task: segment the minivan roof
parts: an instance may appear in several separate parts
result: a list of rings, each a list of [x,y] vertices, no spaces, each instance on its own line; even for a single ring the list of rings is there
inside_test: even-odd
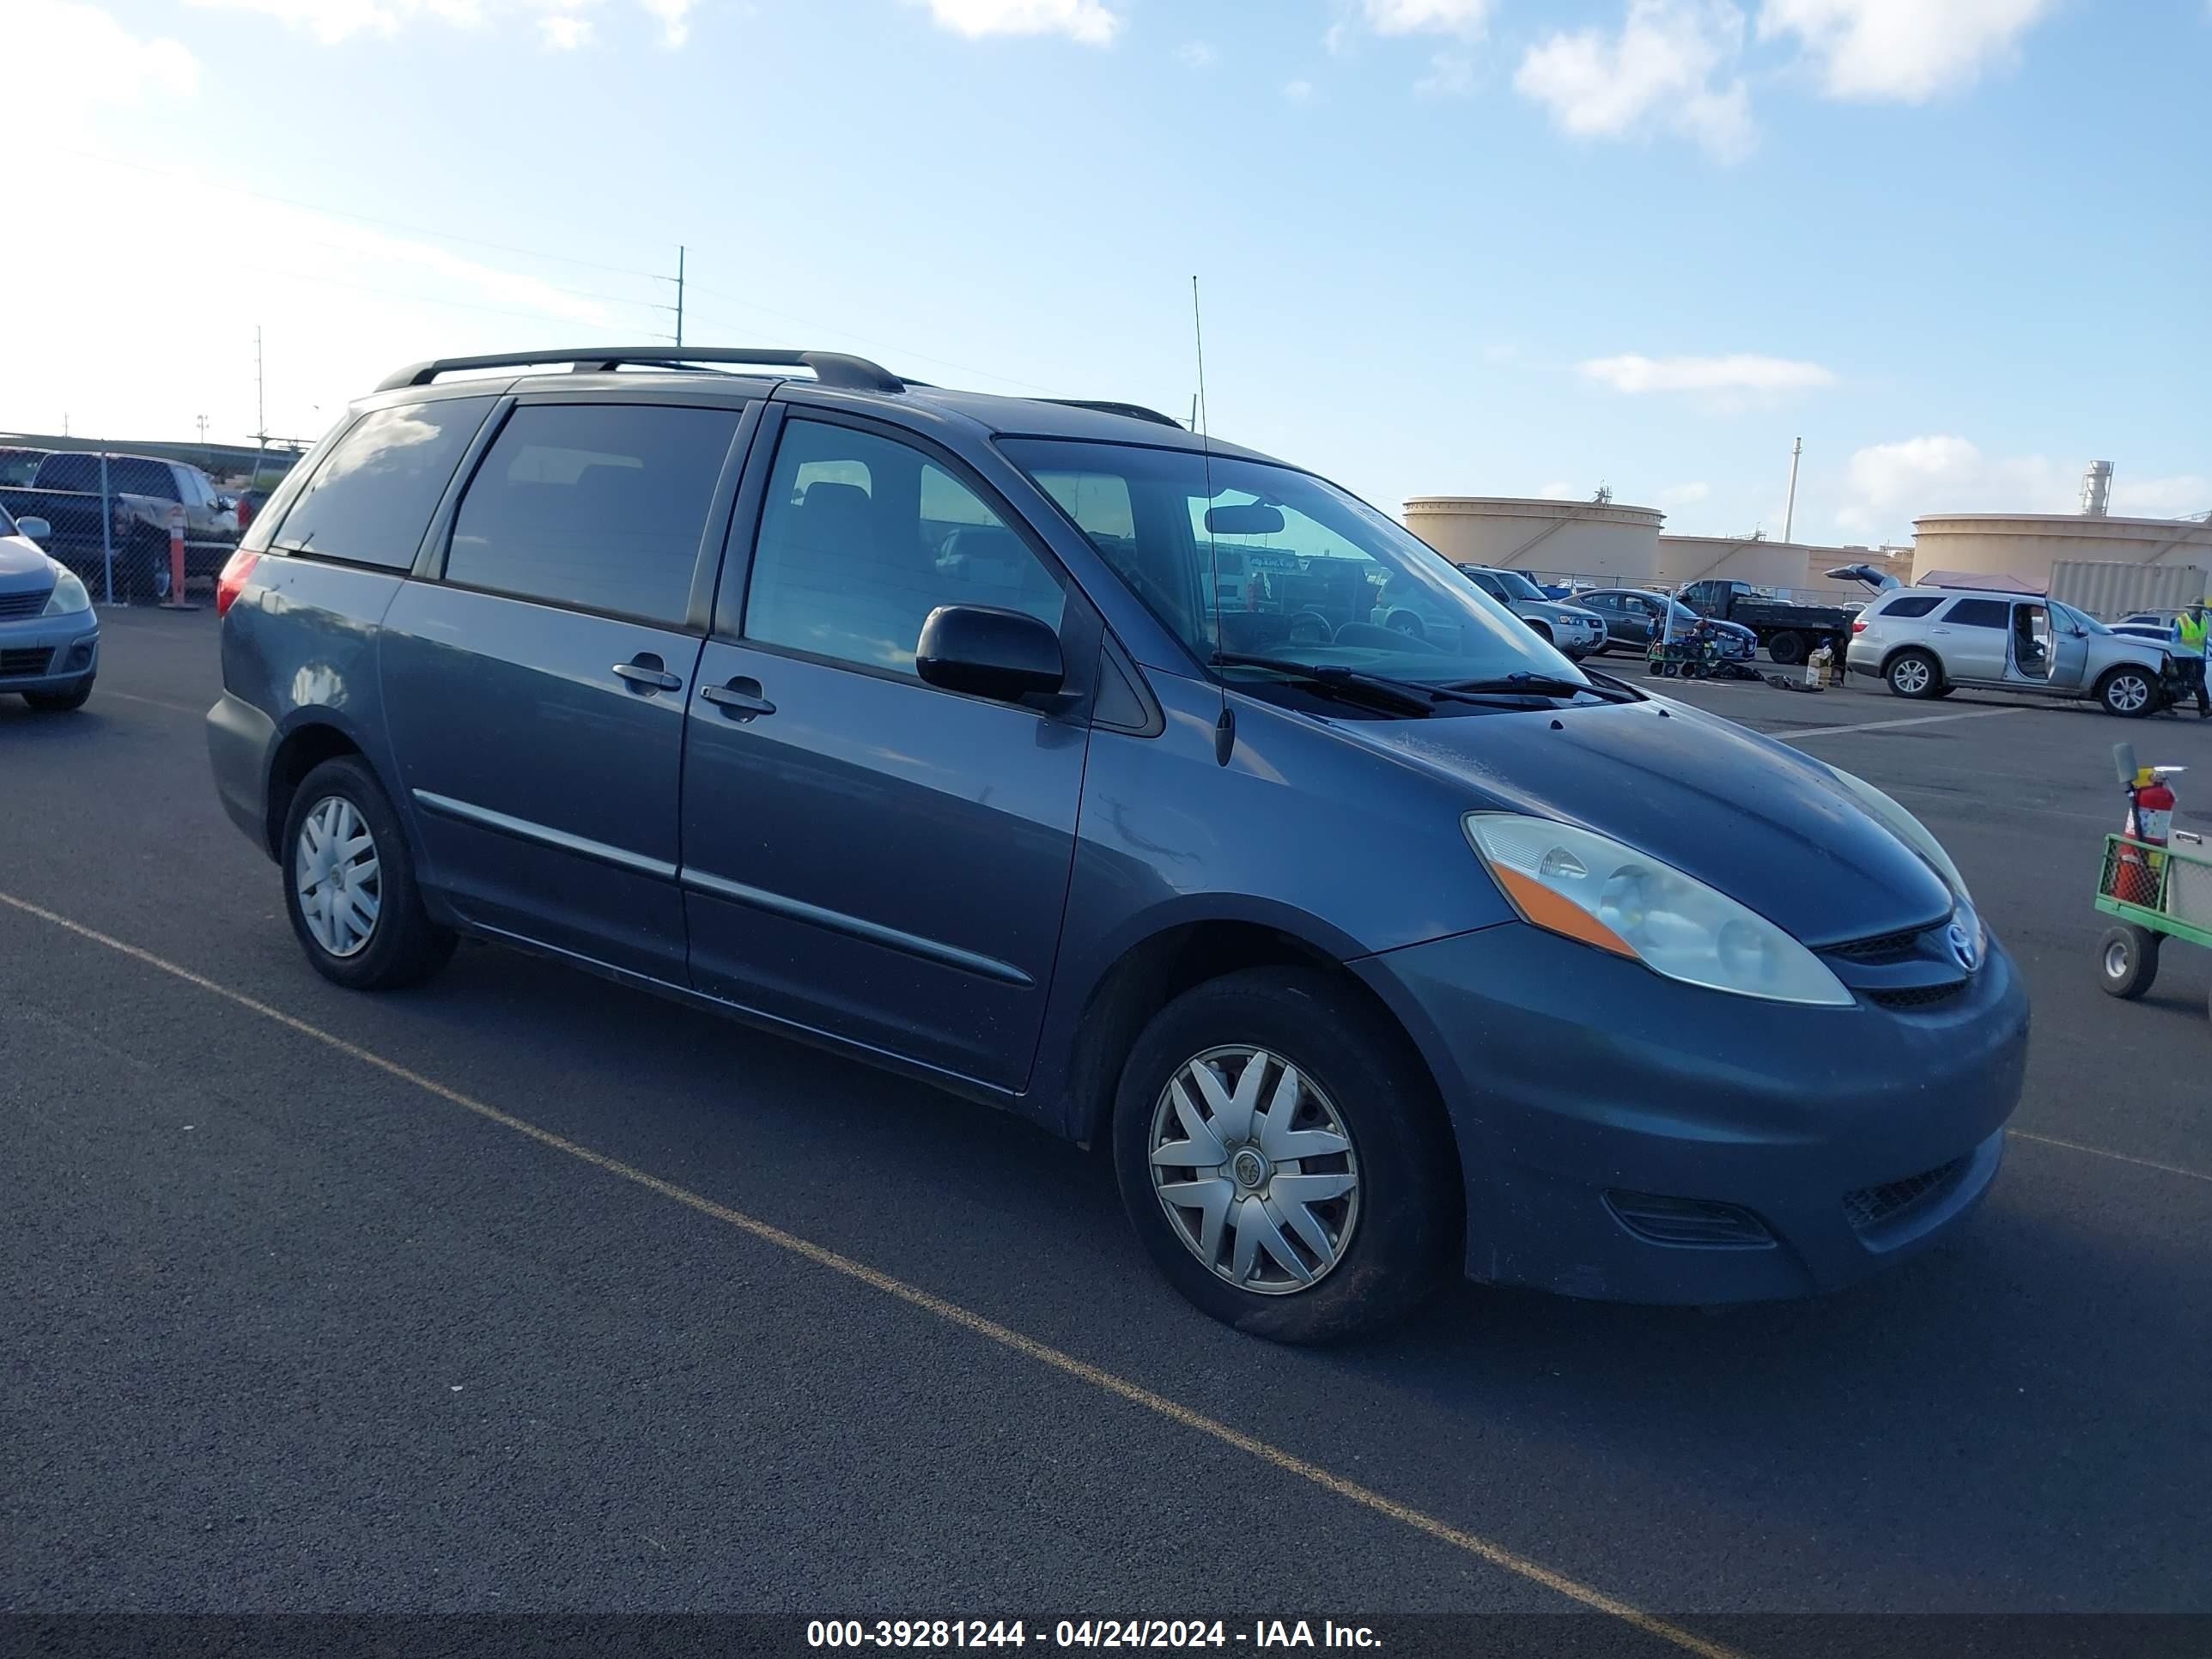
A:
[[[470,388],[506,391],[597,389],[617,378],[623,387],[680,389],[690,398],[725,390],[734,401],[775,394],[850,407],[927,405],[934,411],[974,423],[991,435],[1120,442],[1273,462],[1272,456],[1193,433],[1171,416],[1138,404],[1110,400],[1016,397],[943,388],[903,379],[869,360],[842,353],[766,348],[679,348],[664,346],[568,348],[433,360],[398,369],[378,385],[379,396],[437,385],[449,392],[456,383],[439,381],[442,374],[472,374]],[[812,370],[811,380],[773,372],[782,368]],[[478,371],[512,368],[514,377],[483,375]]]

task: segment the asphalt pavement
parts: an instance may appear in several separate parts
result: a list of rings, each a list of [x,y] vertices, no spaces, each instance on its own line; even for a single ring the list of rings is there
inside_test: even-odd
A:
[[[349,995],[311,972],[284,923],[276,871],[222,815],[209,781],[200,714],[219,690],[212,615],[110,611],[93,702],[62,718],[0,697],[0,1251],[7,1291],[0,1611],[704,1612],[959,1616],[1569,1613],[1658,1649],[1724,1638],[1745,1613],[2212,1612],[2210,1489],[2212,954],[2174,948],[2150,997],[2123,1006],[2095,988],[2099,838],[2120,823],[2109,745],[2125,736],[2212,808],[2212,725],[1968,697],[1907,705],[1879,690],[1692,686],[1684,698],[1787,738],[1895,793],[1943,838],[2030,983],[2036,1018],[2028,1084],[1996,1191],[1968,1228],[1903,1269],[1841,1296],[1718,1313],[1607,1306],[1462,1285],[1402,1331],[1358,1348],[1294,1352],[1237,1336],[1189,1310],[1148,1269],[1102,1162],[1000,1114],[542,962],[474,945],[420,992]]]

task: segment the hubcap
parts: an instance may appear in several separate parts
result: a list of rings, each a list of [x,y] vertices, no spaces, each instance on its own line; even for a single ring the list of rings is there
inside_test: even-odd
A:
[[[2125,944],[2116,940],[2107,947],[2105,956],[2105,972],[2108,977],[2116,980],[2124,978],[2128,971],[2128,951]]]
[[[1899,664],[1894,672],[1894,680],[1900,689],[1908,692],[1916,693],[1925,689],[1929,682],[1929,671],[1925,664],[1916,659]]]
[[[319,946],[336,957],[349,957],[364,949],[373,935],[381,905],[380,864],[374,836],[351,801],[333,795],[317,802],[304,819],[295,848],[294,874],[301,912]]]
[[[1268,1295],[1288,1294],[1315,1284],[1340,1261],[1358,1218],[1359,1170],[1348,1129],[1331,1101],[1291,1063],[1265,1049],[1234,1044],[1207,1050],[1179,1067],[1157,1103],[1149,1140],[1149,1162],[1156,1192],[1176,1237],[1217,1276],[1242,1290]]]
[[[2148,689],[2144,682],[2137,678],[2128,676],[2116,679],[2110,689],[2109,699],[2114,708],[2131,712],[2142,706],[2148,696]]]

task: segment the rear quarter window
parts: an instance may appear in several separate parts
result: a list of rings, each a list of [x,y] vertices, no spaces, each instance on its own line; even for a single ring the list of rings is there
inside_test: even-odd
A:
[[[1880,607],[1875,614],[1885,618],[1911,618],[1924,617],[1930,613],[1942,600],[1939,595],[1908,595],[1890,601]]]
[[[378,410],[362,416],[331,447],[270,538],[272,550],[398,570],[410,567],[434,510],[495,398],[485,397],[444,399]]]

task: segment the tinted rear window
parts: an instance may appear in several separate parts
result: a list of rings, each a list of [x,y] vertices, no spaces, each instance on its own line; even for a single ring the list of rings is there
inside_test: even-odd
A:
[[[1893,599],[1881,607],[1878,614],[1885,617],[1908,618],[1923,617],[1931,612],[1941,601],[1941,597],[1935,595],[1911,595]]]
[[[2003,600],[1975,599],[1958,600],[1943,619],[1953,625],[1998,628],[2007,627],[2009,621],[2010,605]]]
[[[98,455],[78,453],[59,453],[49,456],[41,464],[34,478],[38,488],[64,490],[99,490],[100,481],[100,465]]]
[[[680,623],[686,613],[702,531],[738,419],[738,410],[648,405],[572,404],[517,408],[488,452],[459,506],[445,574],[451,582],[555,605]]]
[[[494,398],[445,399],[383,409],[365,416],[334,446],[286,514],[271,544],[278,550],[400,570],[411,564],[429,518]]]

